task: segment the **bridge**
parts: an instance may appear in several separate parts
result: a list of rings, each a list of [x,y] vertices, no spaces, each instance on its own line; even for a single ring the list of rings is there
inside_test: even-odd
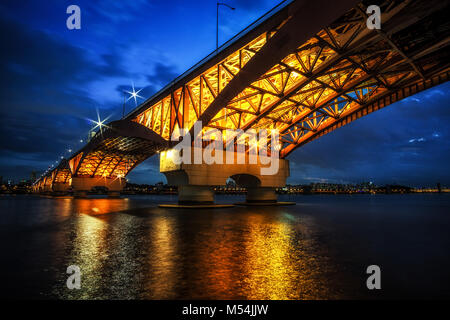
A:
[[[124,185],[124,177],[140,163],[150,157],[160,152],[160,171],[166,175],[169,183],[179,186],[179,202],[213,202],[213,195],[210,186],[223,184],[230,176],[240,185],[248,189],[247,202],[276,202],[274,188],[284,186],[289,173],[288,156],[296,149],[355,120],[419,92],[449,80],[449,43],[450,23],[445,15],[448,9],[448,1],[432,0],[403,1],[389,0],[365,1],[345,0],[335,1],[332,6],[325,0],[283,2],[179,77],[174,80],[122,119],[110,123],[82,148],[34,183],[35,191],[60,192],[72,188],[77,196],[84,196],[94,185],[107,187],[112,196],[117,196]],[[280,157],[280,165],[277,175],[260,175],[261,161],[254,164],[174,164],[166,152],[176,145],[169,137],[180,129],[185,128],[195,137],[194,124],[201,121],[204,130],[215,129],[222,133],[230,129],[278,131],[280,141],[268,141],[277,145]],[[368,5],[378,5],[381,10],[381,29],[369,29],[366,24],[368,18],[367,9]]]

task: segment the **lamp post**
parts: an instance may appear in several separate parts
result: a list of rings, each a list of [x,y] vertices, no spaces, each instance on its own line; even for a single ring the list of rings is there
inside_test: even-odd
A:
[[[124,90],[122,90],[124,98],[123,103],[122,118],[123,119],[124,119],[125,113],[126,96],[126,91]]]
[[[216,54],[218,50],[218,37],[219,17],[219,6],[222,5],[227,7],[231,9],[231,10],[235,10],[235,8],[230,6],[229,5],[225,3],[217,2],[217,7],[216,24]]]

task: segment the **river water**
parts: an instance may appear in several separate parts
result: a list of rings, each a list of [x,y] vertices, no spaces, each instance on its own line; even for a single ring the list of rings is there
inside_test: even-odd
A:
[[[120,199],[79,199],[63,198],[55,199],[36,196],[0,196],[1,296],[9,298],[61,299],[351,299],[450,298],[450,194],[396,194],[392,195],[338,195],[280,196],[281,200],[295,201],[298,205],[282,207],[238,207],[226,209],[180,210],[158,208],[157,203],[176,202],[175,196],[127,196]],[[366,267],[375,264],[381,268],[381,290],[368,290],[366,286]],[[67,275],[66,270],[69,265],[79,265],[81,274],[81,290],[69,290],[66,285]],[[243,201],[243,196],[217,196],[217,203],[229,203]]]

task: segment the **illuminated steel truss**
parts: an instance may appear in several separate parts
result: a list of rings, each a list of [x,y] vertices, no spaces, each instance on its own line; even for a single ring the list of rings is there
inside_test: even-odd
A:
[[[154,134],[150,140],[122,134],[111,137],[98,136],[94,147],[86,147],[68,161],[73,175],[115,177],[124,176],[139,163],[160,149],[169,147],[168,141],[173,132],[181,128],[192,130],[195,121],[202,121],[204,129],[277,129],[280,133],[281,157],[285,157],[297,148],[358,118],[411,95],[448,80],[449,76],[449,44],[450,24],[446,16],[449,2],[436,0],[400,1],[364,1],[344,0],[333,2],[333,8],[325,0],[294,1],[251,28],[213,55],[175,80],[127,116],[128,123],[147,128]],[[382,16],[381,30],[371,30],[366,27],[366,6],[373,4],[380,5]]]
[[[171,87],[160,100],[151,99],[129,117],[133,120],[146,126],[166,139],[178,128],[192,128],[194,121],[203,120],[204,128],[229,129],[277,129],[281,134],[281,156],[285,157],[296,148],[342,124],[344,119],[347,124],[349,115],[370,112],[380,107],[367,108],[381,100],[386,105],[385,97],[395,95],[388,104],[401,99],[405,94],[404,89],[412,87],[422,89],[430,87],[422,82],[440,73],[439,83],[447,80],[448,56],[444,51],[449,39],[449,24],[444,14],[445,2],[427,1],[381,1],[383,28],[379,30],[369,30],[366,26],[366,6],[361,3],[321,30],[252,81],[247,83],[238,80],[232,84],[239,92],[230,99],[222,101],[222,106],[207,117],[201,117],[210,111],[211,105],[227,87],[268,42],[270,38],[288,26],[289,16],[274,28],[263,32],[247,43],[243,43],[235,50],[192,78]],[[419,11],[422,16],[420,21],[417,17]]]
[[[148,129],[133,122],[125,120],[121,120],[112,122],[105,128],[98,132],[94,138],[82,150],[69,160],[70,171],[75,175],[81,177],[125,177],[135,166],[154,154],[159,150],[167,146],[166,142],[158,135]]]
[[[51,174],[49,181],[49,184],[60,183],[67,183],[71,178],[71,173],[68,161],[65,159],[63,159]]]

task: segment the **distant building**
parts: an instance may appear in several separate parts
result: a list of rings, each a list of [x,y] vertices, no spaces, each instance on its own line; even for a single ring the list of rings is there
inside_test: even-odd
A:
[[[31,174],[30,179],[31,177],[31,182],[32,182],[36,181],[37,177],[37,175],[36,171],[32,171]]]

